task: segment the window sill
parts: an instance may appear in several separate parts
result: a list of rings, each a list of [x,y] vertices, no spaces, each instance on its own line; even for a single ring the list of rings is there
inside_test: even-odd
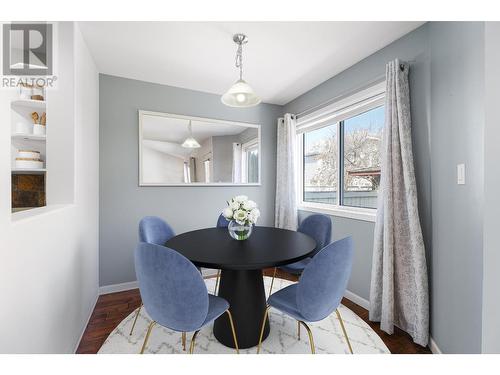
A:
[[[303,204],[298,206],[298,210],[325,214],[333,216],[346,218],[358,220],[371,222],[375,222],[376,218],[376,209],[357,208],[341,206],[326,207],[323,205],[307,204]]]

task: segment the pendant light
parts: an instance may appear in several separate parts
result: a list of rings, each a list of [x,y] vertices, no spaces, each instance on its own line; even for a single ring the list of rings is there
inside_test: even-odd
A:
[[[189,134],[188,136],[182,144],[182,147],[187,148],[200,148],[201,146],[195,138],[193,137],[192,132],[192,127],[191,120],[189,120],[188,129]]]
[[[228,106],[242,108],[256,106],[262,101],[255,93],[249,84],[243,80],[242,75],[243,66],[242,59],[242,46],[248,42],[247,36],[243,34],[235,34],[233,37],[233,41],[238,45],[235,66],[240,70],[239,80],[235,82],[221,98],[222,103]]]

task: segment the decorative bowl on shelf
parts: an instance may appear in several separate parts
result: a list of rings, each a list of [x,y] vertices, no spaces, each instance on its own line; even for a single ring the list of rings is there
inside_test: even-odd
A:
[[[43,169],[43,161],[33,158],[24,158],[16,157],[15,164],[15,168],[18,169]]]
[[[29,159],[40,160],[40,153],[39,151],[31,150],[19,150],[18,153],[17,157],[23,159]]]

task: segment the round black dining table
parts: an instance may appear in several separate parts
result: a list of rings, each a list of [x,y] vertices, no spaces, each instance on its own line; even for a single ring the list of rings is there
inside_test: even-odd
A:
[[[187,232],[176,236],[167,241],[166,246],[177,251],[193,262],[196,266],[222,270],[218,295],[229,302],[235,325],[238,341],[240,348],[248,348],[258,345],[260,330],[266,306],[266,300],[263,281],[262,269],[284,265],[301,260],[313,254],[317,244],[311,237],[299,232],[269,227],[254,227],[253,232],[249,239],[242,241],[236,240],[230,237],[227,228],[209,228]],[[224,315],[215,320],[213,331],[217,340],[226,346],[234,348],[234,344],[228,318]],[[269,335],[269,322],[266,321],[263,339]]]

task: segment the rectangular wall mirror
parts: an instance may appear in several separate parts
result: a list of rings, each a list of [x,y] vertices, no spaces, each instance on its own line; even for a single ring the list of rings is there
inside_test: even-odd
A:
[[[139,186],[211,185],[260,185],[260,157],[261,159],[260,125],[147,111],[139,110]]]

